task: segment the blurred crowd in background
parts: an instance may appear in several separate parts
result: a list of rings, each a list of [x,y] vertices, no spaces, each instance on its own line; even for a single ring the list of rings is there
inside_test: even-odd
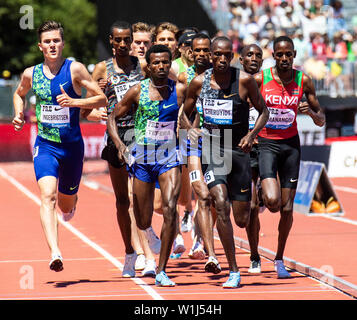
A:
[[[264,52],[264,59],[263,69],[270,67],[274,64],[271,54],[273,41],[276,36],[287,35],[293,39],[297,53],[295,60],[295,68],[302,70],[314,79],[318,93],[328,95],[332,97],[341,97],[357,95],[357,15],[352,17],[348,25],[344,8],[343,1],[335,0],[204,0],[200,2],[208,2],[213,18],[215,11],[221,10],[220,19],[225,21],[226,25],[217,33],[220,35],[225,34],[233,40],[236,56],[235,63],[239,68],[239,52],[245,44],[256,43],[261,46]],[[221,7],[225,2],[226,6]]]

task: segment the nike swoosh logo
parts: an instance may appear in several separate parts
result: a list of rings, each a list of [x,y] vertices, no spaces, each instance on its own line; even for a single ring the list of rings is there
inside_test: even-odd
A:
[[[217,102],[218,107],[219,106],[227,103],[228,102]]]
[[[238,94],[236,93],[228,95],[223,95],[224,98],[228,98],[236,95]]]
[[[241,189],[242,194],[243,193],[248,191],[250,189],[248,188],[246,189]]]
[[[290,182],[292,182],[293,183],[297,181],[299,179],[292,179],[291,177]]]
[[[164,105],[163,108],[164,109],[168,108],[176,104],[173,104],[175,103],[168,105]]]
[[[269,92],[275,90],[273,89],[265,89],[265,92]]]
[[[77,187],[78,189],[78,185],[74,187],[70,187],[71,192],[72,191],[76,189]]]
[[[162,126],[160,127],[164,128],[170,126],[170,124],[162,124]]]
[[[64,85],[68,83],[68,81],[67,81],[64,83],[59,85],[63,87]]]
[[[281,111],[282,116],[284,114],[290,113],[289,112],[291,111],[284,111],[286,112]]]
[[[55,111],[59,111],[63,109],[62,107],[55,107],[54,111],[55,109]]]

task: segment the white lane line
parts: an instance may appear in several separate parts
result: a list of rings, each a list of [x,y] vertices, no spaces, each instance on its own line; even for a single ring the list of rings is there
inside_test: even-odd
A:
[[[109,253],[87,237],[69,223],[64,221],[60,215],[58,215],[59,221],[63,226],[78,237],[84,242],[95,250],[103,256],[121,271],[123,270],[123,265],[114,257]],[[39,198],[19,182],[14,178],[12,176],[8,175],[6,171],[0,168],[0,176],[1,176],[12,184],[29,198],[35,202],[36,204],[41,205],[41,202]],[[162,296],[158,294],[155,290],[140,278],[131,278],[134,282],[147,292],[154,300],[164,300]]]

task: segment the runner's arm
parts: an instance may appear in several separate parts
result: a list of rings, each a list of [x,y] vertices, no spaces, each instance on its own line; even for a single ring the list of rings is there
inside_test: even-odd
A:
[[[19,84],[13,95],[14,115],[15,113],[12,123],[13,124],[16,131],[20,131],[25,123],[24,118],[25,99],[26,95],[29,91],[30,90],[32,85],[31,82],[33,70],[33,66],[29,68],[25,69],[22,76]]]
[[[311,78],[305,75],[304,76],[304,91],[307,101],[305,102],[300,102],[298,109],[301,113],[309,115],[312,119],[316,125],[322,127],[325,123],[326,119],[325,118],[325,114],[321,107],[317,98],[315,88]]]
[[[92,78],[84,65],[78,62],[73,62],[73,68],[71,68],[72,77],[74,86],[77,85],[81,90],[82,88],[86,89],[90,96],[85,98],[74,99],[68,96],[64,89],[61,87],[62,94],[57,96],[56,99],[60,106],[65,107],[78,107],[88,109],[103,107],[107,106],[107,99],[95,80]]]

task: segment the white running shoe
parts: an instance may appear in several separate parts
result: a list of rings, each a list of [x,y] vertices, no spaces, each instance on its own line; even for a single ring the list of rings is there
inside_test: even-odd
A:
[[[61,255],[59,254],[52,254],[52,256],[51,260],[49,264],[50,269],[56,272],[59,272],[63,270],[63,259]]]
[[[139,254],[137,257],[135,264],[135,270],[143,270],[145,268],[146,264],[145,259],[145,255],[143,254]]]
[[[125,261],[122,274],[122,277],[128,278],[131,277],[135,277],[135,264],[137,257],[137,255],[135,251],[134,253],[125,255]]]
[[[62,217],[64,221],[68,221],[72,219],[75,213],[76,209],[76,207],[75,207],[68,213],[63,213],[62,211]]]
[[[154,231],[152,227],[147,228],[145,231],[148,241],[149,246],[151,250],[154,254],[158,254],[160,253],[161,245],[161,241],[157,236]]]
[[[221,272],[221,268],[219,264],[217,259],[215,257],[211,256],[210,256],[206,264],[205,265],[205,271],[208,272],[212,273],[217,274]]]
[[[142,272],[142,276],[148,276],[155,277],[156,275],[156,264],[155,260],[147,260],[146,262],[146,266],[144,270]]]
[[[248,272],[253,274],[257,274],[261,273],[261,261],[251,260],[250,262],[250,266],[248,270]]]
[[[186,249],[184,245],[184,240],[182,236],[183,235],[178,234],[175,240],[174,241],[173,249],[173,253],[176,254],[185,252]]]
[[[281,279],[287,278],[291,278],[291,277],[290,273],[286,270],[284,265],[283,260],[275,260],[274,263],[275,270],[277,273],[278,278]]]
[[[198,260],[204,260],[206,255],[204,248],[200,241],[196,241],[193,246],[190,250],[189,254],[188,254],[191,259]]]
[[[189,212],[185,210],[183,220],[182,218],[181,227],[181,232],[189,232],[192,228],[192,221],[193,211]]]

